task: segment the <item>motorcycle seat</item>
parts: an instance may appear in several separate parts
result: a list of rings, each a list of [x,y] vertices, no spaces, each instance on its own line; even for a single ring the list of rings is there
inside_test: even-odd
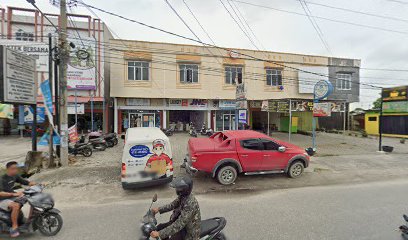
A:
[[[75,145],[76,147],[80,147],[88,144],[89,143],[76,143]]]
[[[217,232],[223,228],[224,228],[226,224],[226,220],[225,219],[220,217],[221,218],[213,218],[201,221],[201,226],[200,237],[203,237],[213,233]]]

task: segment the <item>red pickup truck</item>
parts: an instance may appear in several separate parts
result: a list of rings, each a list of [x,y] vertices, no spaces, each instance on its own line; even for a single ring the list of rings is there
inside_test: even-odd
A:
[[[219,132],[213,135],[209,138],[191,138],[188,143],[188,152],[182,166],[186,168],[187,172],[192,173],[199,171],[210,173],[220,184],[227,185],[234,183],[239,173],[243,173],[247,175],[277,173],[287,173],[289,177],[295,178],[301,176],[304,170],[309,164],[310,158],[305,149],[303,149],[295,145],[274,139],[264,134],[258,132],[247,130],[239,130],[235,131],[229,131]]]

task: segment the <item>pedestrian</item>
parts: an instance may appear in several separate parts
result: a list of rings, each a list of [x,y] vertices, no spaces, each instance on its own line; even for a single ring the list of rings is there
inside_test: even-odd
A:
[[[123,120],[123,124],[124,132],[126,132],[129,127],[129,121],[127,117],[125,115],[125,118]]]

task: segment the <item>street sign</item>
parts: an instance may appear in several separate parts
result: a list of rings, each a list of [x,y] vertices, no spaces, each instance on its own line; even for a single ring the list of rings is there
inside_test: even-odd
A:
[[[314,99],[318,101],[319,100],[321,100],[325,98],[333,91],[333,87],[331,83],[330,82],[325,80],[321,80],[316,83],[314,87]]]
[[[246,124],[247,122],[247,110],[238,110],[238,117],[239,123],[243,123]]]
[[[32,57],[10,49],[5,46],[0,46],[0,102],[9,103],[16,103],[33,105],[36,104],[37,92],[36,71],[35,59]]]
[[[329,102],[325,102],[321,103],[314,103],[313,106],[313,117],[326,117],[331,116],[331,103]]]

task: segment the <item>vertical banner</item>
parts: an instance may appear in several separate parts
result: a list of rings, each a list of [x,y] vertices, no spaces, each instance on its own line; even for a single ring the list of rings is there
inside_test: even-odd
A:
[[[38,145],[43,146],[47,146],[49,144],[50,140],[50,135],[48,129],[47,132],[45,132],[38,143]],[[53,145],[60,145],[61,139],[60,141],[60,137],[54,130],[53,133]]]
[[[53,119],[53,108],[52,95],[50,87],[49,80],[44,80],[46,81],[42,82],[40,86],[42,94],[43,94],[44,103],[46,111],[49,121],[52,126],[54,126]]]
[[[247,124],[247,110],[238,110],[238,117],[239,123]]]
[[[78,126],[74,125],[72,126],[68,129],[69,133],[69,140],[71,143],[75,143],[75,142],[79,141],[79,139],[77,131],[77,127]]]

